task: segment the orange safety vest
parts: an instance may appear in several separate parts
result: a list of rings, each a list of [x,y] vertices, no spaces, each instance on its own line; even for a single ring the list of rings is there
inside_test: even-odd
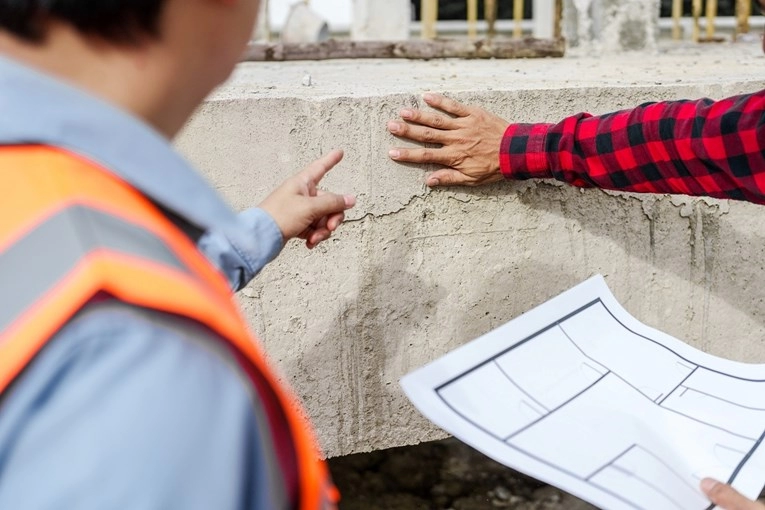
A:
[[[0,394],[5,392],[51,337],[94,297],[105,293],[125,303],[185,317],[209,328],[223,338],[251,379],[259,397],[264,399],[270,425],[289,452],[293,480],[296,475],[300,510],[335,509],[339,496],[320,457],[314,435],[296,399],[273,373],[234,304],[227,282],[197,249],[193,242],[165,217],[151,201],[129,185],[93,163],[65,151],[45,146],[11,146],[0,148],[0,189],[4,190],[0,206]]]

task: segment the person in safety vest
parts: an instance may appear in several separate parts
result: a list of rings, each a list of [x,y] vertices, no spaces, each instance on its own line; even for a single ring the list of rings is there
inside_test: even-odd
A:
[[[317,450],[316,440],[293,395],[275,377],[232,301],[231,292],[244,286],[279,252],[286,240],[300,236],[310,249],[331,236],[355,202],[354,197],[316,191],[319,181],[343,156],[333,151],[284,183],[257,208],[236,215],[168,143],[207,94],[230,75],[252,32],[259,6],[258,0],[0,0],[0,249],[0,509],[326,509],[335,508],[338,496]]]

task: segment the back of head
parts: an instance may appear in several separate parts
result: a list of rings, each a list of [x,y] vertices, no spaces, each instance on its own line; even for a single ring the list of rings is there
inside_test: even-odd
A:
[[[124,109],[145,120],[170,138],[180,129],[194,110],[209,92],[228,77],[238,61],[252,33],[259,6],[259,0],[0,0],[0,56],[16,60],[71,83]]]
[[[85,35],[92,36],[114,44],[135,44],[146,36],[158,36],[160,16],[166,0],[0,0],[0,28],[27,42],[38,43],[44,42],[46,35],[46,28],[49,21],[59,21],[69,24]]]

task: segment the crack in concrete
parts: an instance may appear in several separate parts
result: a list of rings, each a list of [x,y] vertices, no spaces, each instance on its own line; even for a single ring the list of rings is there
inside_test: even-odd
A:
[[[600,190],[604,193],[610,196],[636,200],[643,204],[643,212],[649,220],[653,219],[649,210],[657,203],[669,200],[671,205],[678,209],[681,217],[688,218],[692,215],[695,208],[700,205],[705,205],[711,210],[715,210],[719,216],[730,213],[730,206],[726,200],[703,196],[694,196],[664,193],[639,193],[623,191],[607,190]]]
[[[369,212],[357,218],[346,219],[344,223],[350,224],[363,221],[370,218],[374,219],[388,217],[397,214],[410,206],[418,200],[423,200],[431,193],[427,190],[425,194],[412,196],[406,203],[401,205],[398,209],[382,213]]]
[[[721,216],[728,214],[730,210],[730,206],[725,200],[708,197],[702,197],[679,195],[664,193],[639,193],[600,189],[599,191],[609,196],[622,199],[627,201],[634,200],[640,202],[644,216],[650,222],[654,221],[653,211],[657,203],[669,201],[672,206],[679,210],[681,218],[690,218],[698,206],[707,206],[708,212]],[[413,195],[406,203],[400,205],[397,209],[382,213],[370,212],[356,218],[346,219],[345,223],[354,223],[363,221],[370,218],[374,219],[388,217],[399,213],[412,205],[418,200],[424,200],[431,194],[431,190],[427,190],[424,194]],[[517,190],[517,194],[529,192],[535,192],[541,187],[545,186],[558,187],[565,186],[565,183],[542,181],[532,183],[533,185],[521,190]],[[451,194],[446,196],[446,200],[451,200],[464,204],[469,204],[477,200],[482,201],[483,197],[464,197]],[[586,188],[580,188],[580,191],[585,192]],[[492,198],[487,196],[486,200]]]
[[[453,200],[463,204],[467,204],[471,203],[475,199],[481,200],[481,198],[475,197],[468,197],[464,198],[464,199],[455,195],[448,195],[447,198],[449,200]],[[487,199],[489,198],[491,197],[487,197]]]
[[[421,236],[411,237],[408,239],[412,241],[419,240],[423,240],[448,237],[458,237],[476,235],[481,235],[514,232],[536,231],[539,229],[535,226],[533,227],[529,227],[514,229],[505,229],[485,230],[477,231],[459,232],[435,234]]]

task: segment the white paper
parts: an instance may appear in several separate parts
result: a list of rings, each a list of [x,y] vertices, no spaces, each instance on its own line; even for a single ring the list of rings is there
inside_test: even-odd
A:
[[[703,510],[711,505],[699,489],[700,479],[709,476],[729,483],[752,500],[758,496],[765,480],[765,365],[750,365],[713,357],[637,321],[621,307],[599,275],[480,338],[405,376],[400,382],[408,396],[427,419],[501,463],[567,491],[604,509]]]

